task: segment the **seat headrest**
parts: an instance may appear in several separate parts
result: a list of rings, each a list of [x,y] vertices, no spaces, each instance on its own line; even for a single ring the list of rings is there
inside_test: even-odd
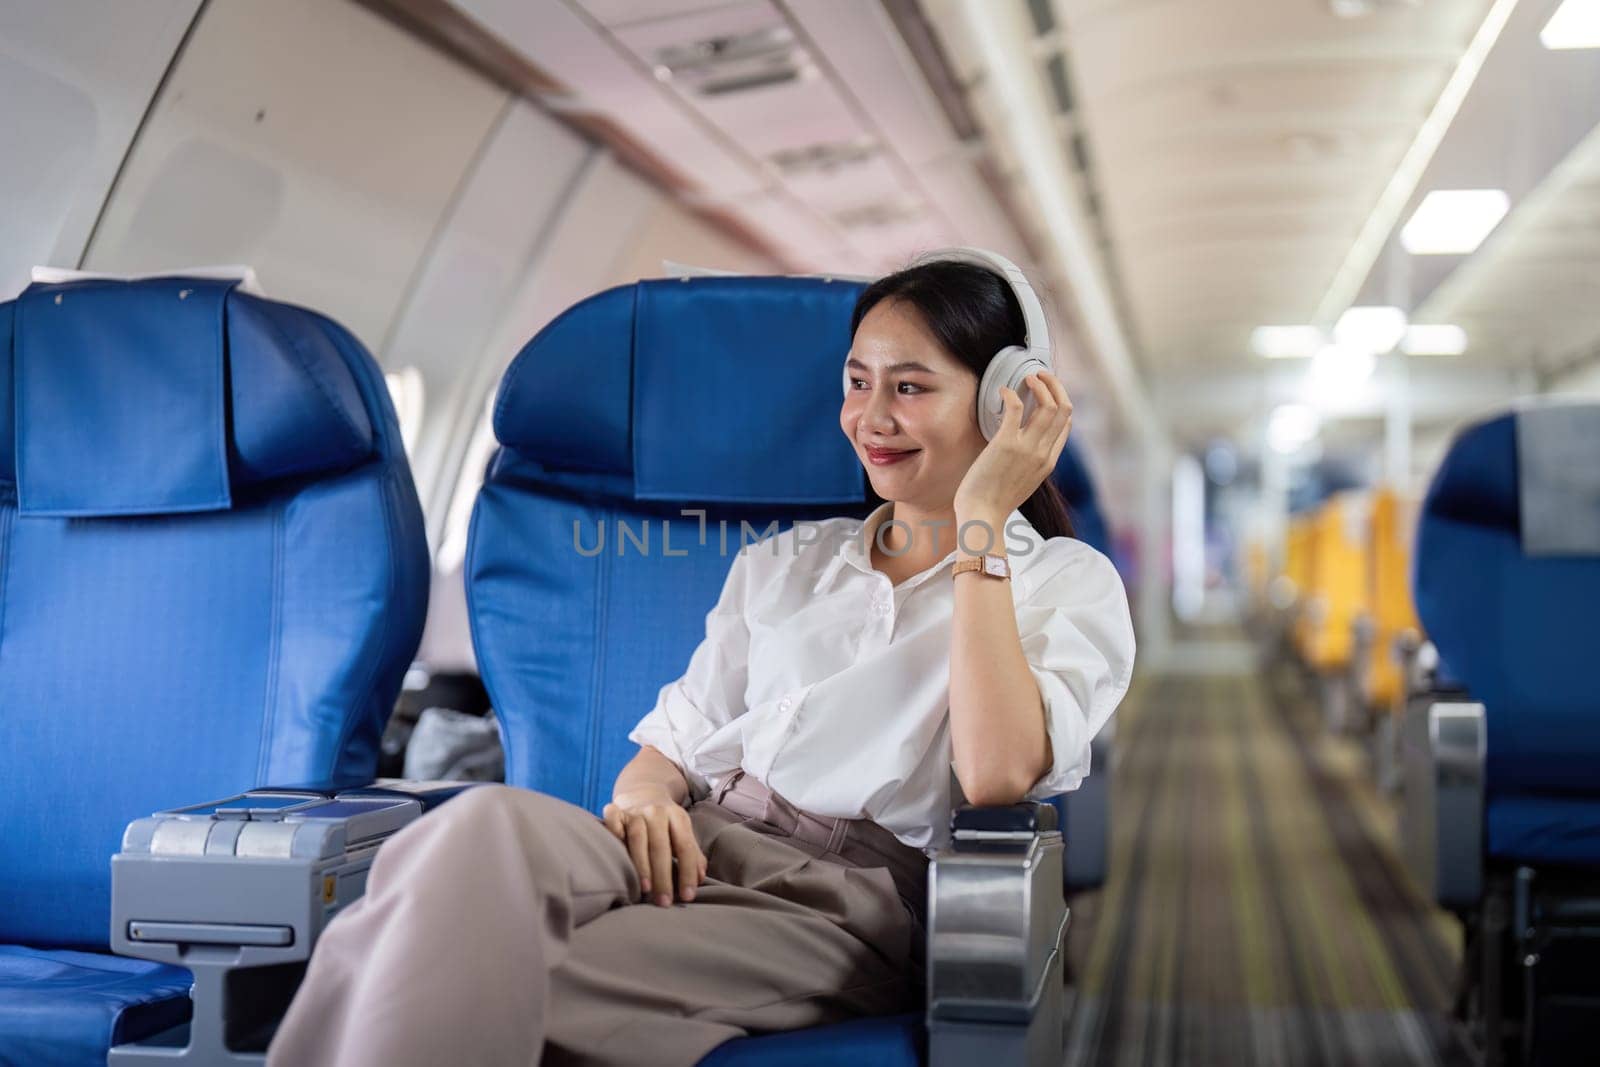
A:
[[[1094,481],[1076,443],[1070,439],[1058,460],[1052,479],[1066,504],[1076,537],[1102,553],[1111,555],[1110,533],[1100,507]]]
[[[1454,439],[1431,483],[1422,508],[1423,521],[1436,517],[1471,526],[1510,532],[1526,556],[1600,556],[1600,463],[1600,403],[1563,401],[1529,402],[1465,428]]]
[[[1422,507],[1423,519],[1434,516],[1476,526],[1518,531],[1519,525],[1514,413],[1506,413],[1469,426],[1458,434],[1433,477]]]
[[[864,471],[838,426],[839,374],[851,342],[850,318],[861,284],[831,279],[740,276],[646,281],[605,291],[572,307],[540,331],[520,352],[504,377],[494,414],[494,431],[502,446],[556,478],[576,471],[634,500],[751,503],[860,503],[865,493]]]
[[[1059,459],[1052,478],[1068,506],[1074,508],[1098,507],[1097,495],[1092,478],[1075,443],[1070,438]]]
[[[68,516],[150,515],[227,509],[236,490],[263,483],[342,472],[370,457],[376,448],[373,426],[359,387],[339,348],[336,327],[313,312],[240,292],[235,282],[193,278],[164,278],[138,281],[90,281],[29,287],[13,304],[0,306],[0,359],[11,362],[0,401],[0,479],[14,475],[22,514]]]

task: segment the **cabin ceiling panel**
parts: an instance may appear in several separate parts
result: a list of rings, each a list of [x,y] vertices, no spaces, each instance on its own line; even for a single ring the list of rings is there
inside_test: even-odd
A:
[[[610,27],[618,27],[660,19],[688,15],[728,5],[729,0],[581,0],[582,6],[599,22]]]
[[[1483,73],[1500,92],[1466,116],[1485,127],[1491,150],[1488,158],[1440,152],[1437,183],[1504,188],[1512,209],[1473,255],[1430,257],[1429,272],[1415,280],[1423,314],[1431,321],[1455,321],[1468,330],[1473,350],[1484,347],[1510,363],[1560,370],[1600,358],[1600,317],[1596,317],[1594,294],[1600,287],[1600,125],[1600,50],[1545,51],[1531,38],[1548,15],[1549,2],[1518,9],[1511,26],[1522,31],[1507,57],[1496,51]]]
[[[58,0],[52,3],[0,3],[0,140],[8,163],[0,171],[0,299],[8,299],[27,285],[32,265],[78,268],[95,223],[143,115],[200,4],[198,0],[152,0],[137,6],[100,4],[92,0]]]
[[[515,103],[485,143],[431,245],[381,357],[386,367],[416,366],[422,372],[430,393],[440,395],[464,378],[485,354],[485,347],[514,286],[542,252],[541,243],[572,194],[572,188],[592,150],[586,142],[525,102]]]
[[[956,217],[990,243],[1013,247],[1017,239],[992,203],[977,207],[945,200],[953,192],[993,199],[976,181],[921,180],[921,168],[973,168],[919,69],[881,5],[844,0],[625,3],[599,0],[533,5],[517,0],[451,0],[455,6],[567,89],[544,100],[553,111],[604,119],[685,179],[673,191],[692,206],[728,212],[774,243],[790,266],[872,274],[921,247],[960,241]]]
[[[662,88],[645,66],[607,31],[585,15],[586,8],[563,3],[531,4],[521,0],[451,0],[453,5],[570,90],[570,96],[545,101],[557,113],[570,109],[583,114],[600,116],[617,125],[684,176],[701,192],[729,197],[761,189],[766,179],[750,167],[748,158]]]
[[[139,137],[86,258],[89,269],[139,273],[205,263],[246,263],[255,267],[268,294],[326,310],[378,351],[415,271],[463,176],[506,103],[505,93],[363,7],[310,0],[279,0],[270,4],[211,4],[205,9]]]
[[[1155,0],[1056,0],[1053,6],[1071,75],[1074,110],[1066,132],[1081,131],[1111,246],[1109,260],[1121,285],[1143,362],[1152,373],[1187,367],[1246,368],[1259,360],[1247,349],[1250,330],[1263,323],[1309,321],[1349,248],[1487,10],[1489,0],[1458,0],[1380,9],[1363,18],[1337,19],[1326,4]]]

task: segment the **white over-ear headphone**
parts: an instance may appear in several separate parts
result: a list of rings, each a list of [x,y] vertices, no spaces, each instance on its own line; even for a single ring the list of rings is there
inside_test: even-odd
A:
[[[1032,392],[1024,388],[1024,379],[1031,374],[1051,371],[1051,346],[1043,307],[1022,270],[1009,260],[991,251],[969,247],[956,247],[927,253],[913,261],[913,267],[941,261],[963,262],[995,271],[1009,284],[1024,315],[1026,333],[1024,346],[1008,346],[995,354],[982,376],[977,393],[977,413],[980,428],[985,438],[991,440],[999,432],[1004,410],[1000,388],[1010,388],[1022,398],[1024,422],[1036,405]],[[847,367],[842,375],[845,394],[850,392],[851,374]]]

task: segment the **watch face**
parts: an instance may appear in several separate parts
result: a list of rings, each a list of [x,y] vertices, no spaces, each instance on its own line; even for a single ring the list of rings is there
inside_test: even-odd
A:
[[[998,577],[1009,577],[1009,567],[1008,562],[1005,558],[993,556],[985,556],[983,561],[985,572],[990,575]]]

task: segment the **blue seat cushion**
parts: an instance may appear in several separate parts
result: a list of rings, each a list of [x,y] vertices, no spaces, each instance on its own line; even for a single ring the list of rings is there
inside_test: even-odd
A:
[[[700,1067],[734,1067],[739,1064],[760,1067],[807,1067],[825,1063],[835,1067],[917,1067],[926,1061],[927,1037],[922,1014],[911,1014],[855,1020],[831,1025],[733,1040],[718,1047],[700,1061]]]
[[[1523,863],[1589,867],[1600,868],[1600,798],[1509,795],[1490,798],[1487,813],[1488,850],[1493,858]]]
[[[112,1044],[140,1039],[185,1021],[190,1013],[191,972],[181,968],[142,960],[70,950],[38,950],[20,946],[0,945],[0,1063],[48,1067],[103,1065]]]

